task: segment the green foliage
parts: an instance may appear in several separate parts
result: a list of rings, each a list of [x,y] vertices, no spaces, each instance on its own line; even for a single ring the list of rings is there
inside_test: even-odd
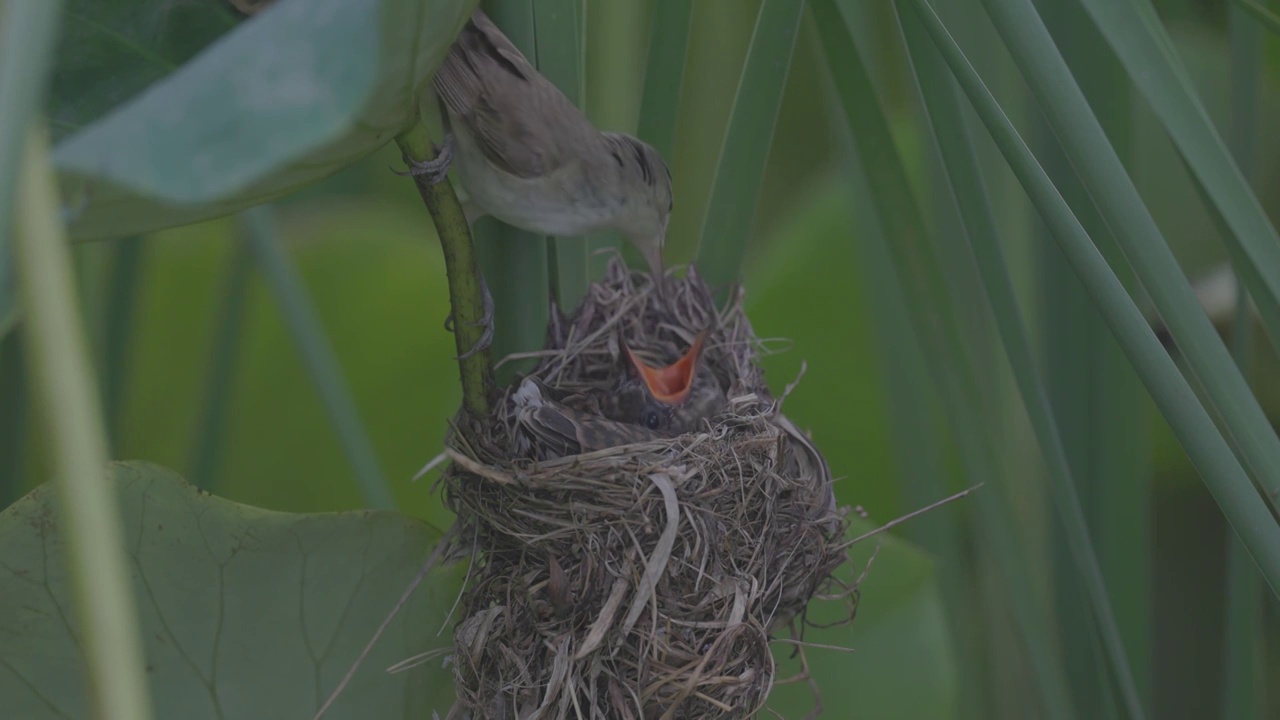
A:
[[[866,576],[856,623],[803,636],[828,717],[909,718],[1064,716],[1267,717],[1277,650],[1250,549],[1275,583],[1280,532],[1255,484],[1274,483],[1278,359],[1265,342],[1247,352],[1248,308],[1235,310],[1236,373],[1181,276],[1228,259],[1258,301],[1260,328],[1277,339],[1276,140],[1272,135],[1280,41],[1262,39],[1259,95],[1246,103],[1226,72],[1245,47],[1234,24],[1249,21],[1260,37],[1275,13],[1255,0],[1129,2],[1028,0],[898,0],[895,6],[869,0],[584,3],[576,0],[491,0],[483,6],[536,63],[604,128],[638,132],[667,156],[677,192],[666,261],[695,257],[718,288],[743,276],[753,325],[770,350],[762,362],[776,395],[808,368],[784,407],[831,461],[839,499],[884,520],[980,481],[979,494],[911,521],[885,543]],[[429,483],[407,479],[436,454],[459,397],[453,338],[440,326],[450,307],[432,225],[410,183],[386,171],[401,160],[389,141],[413,121],[432,71],[474,3],[466,0],[284,1],[246,21],[227,4],[67,0],[56,58],[36,43],[0,42],[0,392],[0,498],[49,475],[50,431],[38,429],[20,353],[25,338],[4,246],[14,143],[38,108],[39,62],[56,66],[45,110],[56,136],[64,215],[74,240],[149,234],[126,245],[80,247],[77,257],[115,456],[164,462],[228,499],[200,495],[171,473],[143,463],[115,465],[158,716],[201,715],[216,690],[224,713],[299,715],[319,704],[371,634],[452,516]],[[0,516],[0,633],[1,695],[32,716],[83,715],[89,705],[59,551],[65,524],[43,486]],[[538,239],[488,221],[479,228],[480,256],[498,306],[496,356],[540,346],[552,290],[567,310],[598,263],[583,252],[610,239]],[[456,567],[428,582],[330,716],[428,716],[452,700],[439,659],[404,676],[381,673],[391,662],[450,642],[446,615],[462,571]],[[279,197],[276,237],[252,254],[230,221],[151,232],[232,213]],[[813,703],[806,683],[780,686],[769,705],[785,717],[803,717]],[[1179,342],[1171,357],[1147,327],[1155,305]],[[8,23],[22,3],[0,3],[3,38],[39,39]],[[779,678],[801,670],[791,644],[776,643]],[[403,513],[312,514],[394,503]],[[1236,136],[1251,121],[1265,130],[1250,150]],[[854,546],[856,576],[880,539]],[[1214,13],[1236,3],[1230,39]],[[389,491],[359,490],[384,467]],[[839,608],[817,600],[810,618],[828,620]],[[1215,496],[1247,544],[1224,531]]]
[[[546,237],[506,225],[491,217],[486,217],[473,227],[479,262],[493,297],[495,309],[495,335],[493,343],[493,357],[502,358],[509,354],[533,351],[541,348],[550,311],[549,243]],[[489,0],[481,7],[533,64],[539,66],[537,14],[533,0]],[[508,384],[518,372],[530,369],[534,361],[524,360],[499,367],[496,373],[498,385]],[[563,30],[561,41],[575,33],[573,18],[562,15],[560,25]],[[557,69],[562,70],[569,63],[560,62]]]
[[[738,282],[747,243],[751,235],[753,215],[743,210],[754,205],[760,191],[804,6],[791,0],[763,0],[759,11],[729,119],[701,232],[697,263],[712,290],[721,302],[731,296],[731,287]]]
[[[146,458],[197,477],[190,448],[194,440],[214,442],[217,471],[198,476],[220,495],[253,505],[299,512],[322,512],[364,506],[361,493],[321,400],[303,366],[285,316],[261,274],[249,271],[236,348],[226,348],[214,331],[224,299],[223,281],[237,260],[239,236],[234,222],[215,222],[157,233],[148,240],[148,272],[138,287],[137,323],[125,385],[131,389],[121,409],[117,458]],[[399,510],[446,528],[452,517],[429,487],[433,476],[409,484],[415,472],[443,449],[443,435],[460,399],[452,336],[442,326],[450,310],[439,246],[426,231],[430,225],[412,189],[401,202],[301,201],[278,211],[278,242],[298,271],[352,396]],[[208,437],[206,380],[215,362],[232,362],[231,380],[216,399],[226,405],[223,428],[217,437]],[[370,171],[385,173],[386,163],[369,163]]]
[[[309,717],[337,684],[420,567],[438,534],[417,521],[388,512],[360,511],[316,515],[271,512],[214,497],[195,489],[169,470],[147,463],[112,464],[112,483],[120,503],[150,677],[155,717]],[[0,695],[10,716],[30,719],[88,717],[92,702],[87,692],[78,648],[85,628],[65,610],[70,602],[67,570],[55,559],[63,554],[62,532],[51,487],[43,486],[0,513],[0,629],[6,640],[0,647]],[[436,659],[397,675],[384,672],[392,664],[448,643],[435,635],[459,588],[460,572],[440,571],[430,576],[390,626],[326,718],[421,718],[452,704],[452,674]]]
[[[103,67],[73,52],[60,55],[72,64],[52,101],[51,116],[85,126],[57,143],[54,156],[66,188],[83,194],[88,204],[68,228],[74,239],[113,238],[227,214],[292,192],[332,173],[387,143],[418,117],[418,95],[475,3],[471,0],[411,0],[283,2],[229,32],[204,53],[195,54],[210,38],[206,32],[187,32],[195,18],[163,12],[168,6],[118,0],[101,12],[84,8],[70,21],[66,47],[87,47],[94,56],[105,42],[112,50],[100,57],[115,64]],[[119,66],[123,84],[84,101],[85,86],[101,87],[93,73],[112,72]],[[163,76],[121,104],[122,94],[142,87],[162,58],[166,59]],[[194,55],[180,70],[167,63]],[[155,7],[138,21],[135,8]],[[149,43],[128,42],[140,31]],[[158,26],[146,33],[147,19]]]
[[[56,142],[81,130],[175,71],[235,26],[241,17],[227,3],[198,3],[169,5],[128,0],[69,0],[65,5],[62,29],[56,54],[56,73],[49,88],[50,104],[48,113],[53,137]]]

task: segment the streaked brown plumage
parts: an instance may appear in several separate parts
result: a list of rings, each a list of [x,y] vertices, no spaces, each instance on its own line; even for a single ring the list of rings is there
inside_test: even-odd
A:
[[[522,407],[517,416],[517,424],[529,437],[538,451],[539,457],[549,458],[580,454],[625,445],[662,439],[664,434],[636,424],[610,419],[601,415],[570,407],[550,399],[547,392],[534,380],[526,379],[516,394],[515,401]]]
[[[434,79],[434,87],[440,99],[448,133],[445,146],[436,160],[414,165],[413,172],[438,181],[453,163],[469,196],[468,219],[488,214],[516,227],[547,235],[569,237],[610,229],[624,233],[643,254],[656,277],[662,274],[661,253],[672,202],[671,181],[666,163],[655,149],[630,135],[598,131],[572,102],[536,69],[484,13],[477,9],[460,33]]]

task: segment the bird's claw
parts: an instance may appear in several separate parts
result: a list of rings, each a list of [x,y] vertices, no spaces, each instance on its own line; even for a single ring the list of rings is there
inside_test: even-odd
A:
[[[483,295],[483,303],[484,313],[480,321],[471,324],[475,327],[483,327],[484,331],[479,340],[468,350],[456,358],[458,361],[464,360],[487,348],[491,345],[494,334],[494,303],[486,282],[481,277],[481,287]],[[450,332],[454,332],[454,317],[451,313],[445,320],[445,329]]]
[[[452,133],[447,133],[444,140],[444,144],[438,148],[436,156],[429,160],[419,162],[407,156],[403,158],[409,167],[407,171],[392,170],[398,175],[405,176],[423,177],[428,184],[434,185],[444,180],[454,158],[454,149],[455,141]]]

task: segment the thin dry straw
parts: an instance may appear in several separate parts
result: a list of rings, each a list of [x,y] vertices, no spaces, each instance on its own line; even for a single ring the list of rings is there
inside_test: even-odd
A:
[[[437,566],[456,537],[458,525],[454,524],[441,538],[415,577],[366,645],[360,654],[325,702],[313,717],[313,720],[319,720],[327,710],[337,699],[382,635],[417,587],[429,572]]]

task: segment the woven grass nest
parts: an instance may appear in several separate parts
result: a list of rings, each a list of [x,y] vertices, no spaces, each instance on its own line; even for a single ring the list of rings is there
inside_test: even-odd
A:
[[[685,279],[667,278],[661,297],[647,278],[614,259],[571,318],[551,321],[546,351],[531,374],[502,393],[477,448],[455,433],[449,439],[451,466],[443,478],[448,505],[458,514],[460,538],[476,549],[455,632],[454,667],[459,710],[477,718],[743,718],[760,711],[776,679],[770,643],[775,631],[802,628],[805,605],[818,593],[855,597],[832,573],[844,560],[845,513],[836,509],[829,467],[810,441],[778,409],[755,362],[760,346],[739,303],[718,314],[706,286],[691,268]],[[724,399],[715,416],[693,419],[681,434],[576,454],[538,424],[540,408],[578,407],[615,392],[628,371],[626,349],[665,363],[681,356],[705,329],[700,378],[718,384]]]

